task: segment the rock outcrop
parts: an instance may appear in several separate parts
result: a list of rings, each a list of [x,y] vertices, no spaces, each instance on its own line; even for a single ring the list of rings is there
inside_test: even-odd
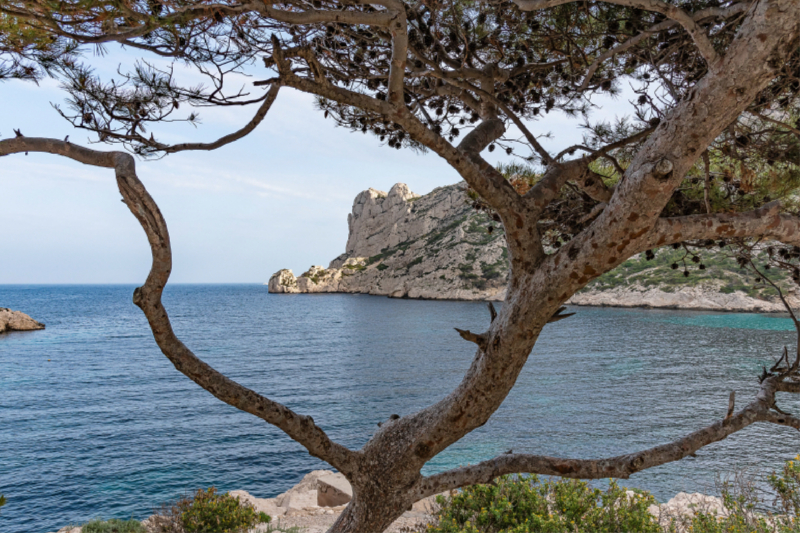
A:
[[[472,300],[503,300],[508,273],[508,266],[503,227],[485,213],[475,212],[467,202],[464,183],[439,188],[424,196],[417,196],[404,184],[398,183],[387,193],[371,189],[358,194],[348,217],[349,233],[345,253],[331,261],[327,268],[315,265],[298,277],[289,269],[278,270],[268,281],[269,291],[275,293],[359,293],[414,298]],[[598,279],[567,302],[573,305],[639,307],[765,312],[781,312],[786,310],[776,297],[753,291],[746,274],[736,271],[736,261],[708,252],[706,257],[715,261],[714,267],[701,271],[697,270],[683,283],[683,270],[674,270],[669,264],[669,250],[652,267],[624,269],[624,265]],[[790,304],[800,304],[800,295],[788,293]]]
[[[13,311],[10,309],[0,307],[0,334],[12,331],[27,331],[44,329],[45,325],[33,319],[28,315],[19,311]]]
[[[269,291],[276,293],[311,293],[332,292],[363,293],[396,297],[475,300],[501,300],[504,295],[508,266],[502,226],[484,214],[475,212],[466,202],[462,184],[439,188],[422,197],[413,194],[405,184],[398,183],[387,193],[371,189],[358,194],[348,219],[349,233],[345,253],[331,261],[328,267],[314,266],[298,277],[286,269],[278,271],[269,280]]]

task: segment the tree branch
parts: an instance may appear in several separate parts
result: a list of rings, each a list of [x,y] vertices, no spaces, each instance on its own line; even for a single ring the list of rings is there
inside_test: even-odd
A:
[[[780,201],[773,201],[756,210],[734,214],[692,215],[679,217],[661,218],[641,243],[641,250],[692,240],[722,239],[736,237],[764,237],[792,245],[800,245],[800,218],[790,215],[780,213],[781,205]]]
[[[459,468],[424,478],[418,482],[415,488],[415,498],[420,499],[445,491],[480,483],[488,483],[501,475],[519,473],[530,473],[570,478],[589,479],[615,478],[626,479],[637,472],[681,459],[712,443],[720,441],[756,422],[768,422],[800,428],[800,420],[770,411],[774,404],[774,392],[780,389],[782,376],[773,375],[764,380],[755,399],[740,411],[672,442],[629,454],[602,459],[573,459],[525,454],[505,454],[477,464]]]
[[[525,200],[529,202],[537,212],[541,213],[547,206],[550,202],[559,196],[561,189],[567,181],[582,183],[586,182],[586,173],[589,172],[587,164],[581,160],[573,160],[561,163],[554,162],[548,166],[543,176],[524,196]]]
[[[228,378],[198,358],[177,337],[173,331],[166,309],[162,305],[161,296],[170,274],[172,266],[171,246],[166,224],[157,205],[136,175],[135,160],[131,155],[123,152],[100,152],[59,140],[40,138],[17,137],[0,141],[0,156],[23,152],[40,152],[64,156],[88,165],[115,169],[118,186],[124,202],[143,227],[150,244],[152,256],[152,267],[145,283],[134,291],[133,301],[144,312],[159,348],[178,370],[204,389],[222,401],[278,427],[290,437],[304,446],[310,454],[323,460],[345,473],[353,472],[358,454],[332,441],[324,431],[316,425],[311,417],[302,415],[243,386]]]
[[[708,64],[710,70],[714,70],[714,65],[718,59],[718,56],[705,32],[697,24],[691,15],[677,6],[657,0],[603,0],[610,3],[632,7],[662,14],[678,23],[689,33],[698,49]],[[575,0],[514,0],[521,10],[528,11],[550,8],[569,3]]]
[[[589,67],[582,83],[578,90],[583,91],[587,89],[595,73],[601,64],[615,55],[623,52],[629,49],[648,37],[656,33],[674,26],[677,22],[671,19],[659,23],[653,26],[611,49],[604,52],[598,56]],[[695,22],[699,22],[710,17],[728,17],[732,15],[740,13],[746,9],[747,4],[743,3],[739,3],[725,8],[706,8],[695,13],[691,16]]]
[[[173,153],[192,150],[214,150],[244,137],[253,131],[264,119],[275,100],[281,85],[275,81],[270,87],[265,99],[252,119],[241,129],[233,133],[226,135],[211,143],[185,143],[174,145],[168,145],[156,144],[157,150],[167,153]]]

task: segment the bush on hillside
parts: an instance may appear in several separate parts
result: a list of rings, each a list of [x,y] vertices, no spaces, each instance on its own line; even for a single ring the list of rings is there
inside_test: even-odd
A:
[[[614,533],[622,532],[661,533],[800,533],[800,454],[793,460],[787,461],[781,471],[759,478],[740,472],[720,483],[723,510],[719,513],[706,509],[695,509],[687,515],[662,517],[661,524],[647,509],[658,502],[648,493],[637,490],[632,494],[612,480],[607,490],[592,488],[584,481],[561,479],[542,481],[536,476],[502,476],[489,485],[476,485],[462,489],[449,498],[438,497],[434,521],[426,529],[427,533]]]
[[[192,496],[183,498],[174,503],[161,509],[151,520],[155,533],[239,533],[255,527],[258,523],[269,523],[271,518],[268,514],[256,512],[252,505],[226,493],[219,494],[213,486],[206,490],[200,489]]]
[[[503,476],[490,485],[477,485],[465,488],[450,498],[436,498],[440,508],[433,523],[426,529],[430,533],[571,533],[579,532],[616,533],[623,531],[634,531],[642,533],[657,533],[661,531],[657,522],[647,509],[657,501],[648,493],[630,493],[612,481],[607,490],[593,488],[583,481],[566,479],[541,481],[538,476]]]

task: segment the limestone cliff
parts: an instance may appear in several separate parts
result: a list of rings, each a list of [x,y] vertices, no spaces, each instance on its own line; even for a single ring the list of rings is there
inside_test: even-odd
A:
[[[371,188],[359,194],[348,217],[349,233],[345,253],[334,259],[327,268],[313,266],[298,278],[289,270],[282,270],[274,274],[269,281],[269,291],[279,293],[347,292],[416,298],[476,300],[503,299],[508,270],[507,257],[502,226],[484,214],[475,212],[466,202],[462,184],[438,188],[424,196],[414,195],[404,183],[394,185],[388,194]]]
[[[269,291],[275,293],[317,293],[330,292],[363,293],[396,297],[473,300],[503,300],[508,273],[507,253],[502,226],[483,213],[475,212],[466,201],[464,183],[438,188],[423,197],[413,194],[405,184],[398,183],[387,193],[371,189],[358,194],[348,217],[349,232],[345,253],[334,259],[327,268],[316,265],[297,277],[288,269],[279,270],[269,280]],[[671,268],[674,263],[687,264],[683,250],[664,249],[652,260],[637,256],[597,279],[568,302],[575,305],[701,309],[740,311],[781,312],[784,308],[769,288],[755,288],[733,259],[720,252],[703,252],[704,270],[691,263],[678,269]],[[789,299],[794,304],[800,304],[798,294],[789,292]],[[691,277],[683,276],[683,268],[691,269]]]

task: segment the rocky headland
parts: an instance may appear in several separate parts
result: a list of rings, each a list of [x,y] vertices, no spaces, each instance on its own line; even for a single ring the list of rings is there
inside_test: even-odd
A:
[[[438,188],[424,196],[415,195],[406,184],[398,183],[387,193],[371,188],[357,195],[348,219],[349,232],[345,252],[331,261],[327,268],[315,265],[297,277],[290,269],[282,269],[271,276],[268,285],[271,293],[360,293],[402,298],[473,300],[500,300],[504,299],[508,270],[507,253],[502,225],[485,213],[474,211],[467,200],[464,183]],[[657,252],[655,260],[648,261],[642,256],[635,256],[613,271],[602,276],[568,300],[573,305],[629,307],[648,307],[726,311],[781,312],[785,310],[772,289],[755,287],[733,259],[720,252],[704,252],[705,270],[697,270],[690,262],[691,277],[683,277],[683,251],[668,249]],[[800,295],[787,286],[790,303],[800,305]],[[670,266],[678,261],[682,269],[674,270]]]
[[[28,315],[19,311],[14,311],[10,309],[0,307],[0,334],[12,331],[27,331],[44,329],[45,325],[33,319]]]
[[[501,225],[474,211],[465,201],[464,193],[460,185],[439,188],[424,196],[414,195],[406,184],[398,183],[388,193],[370,189],[359,194],[354,201],[352,212],[348,217],[349,232],[345,253],[332,260],[327,268],[313,266],[298,278],[287,268],[276,273],[269,280],[269,291],[277,293],[317,293],[330,292],[363,293],[395,297],[473,300],[503,300],[508,270],[507,254]]]

